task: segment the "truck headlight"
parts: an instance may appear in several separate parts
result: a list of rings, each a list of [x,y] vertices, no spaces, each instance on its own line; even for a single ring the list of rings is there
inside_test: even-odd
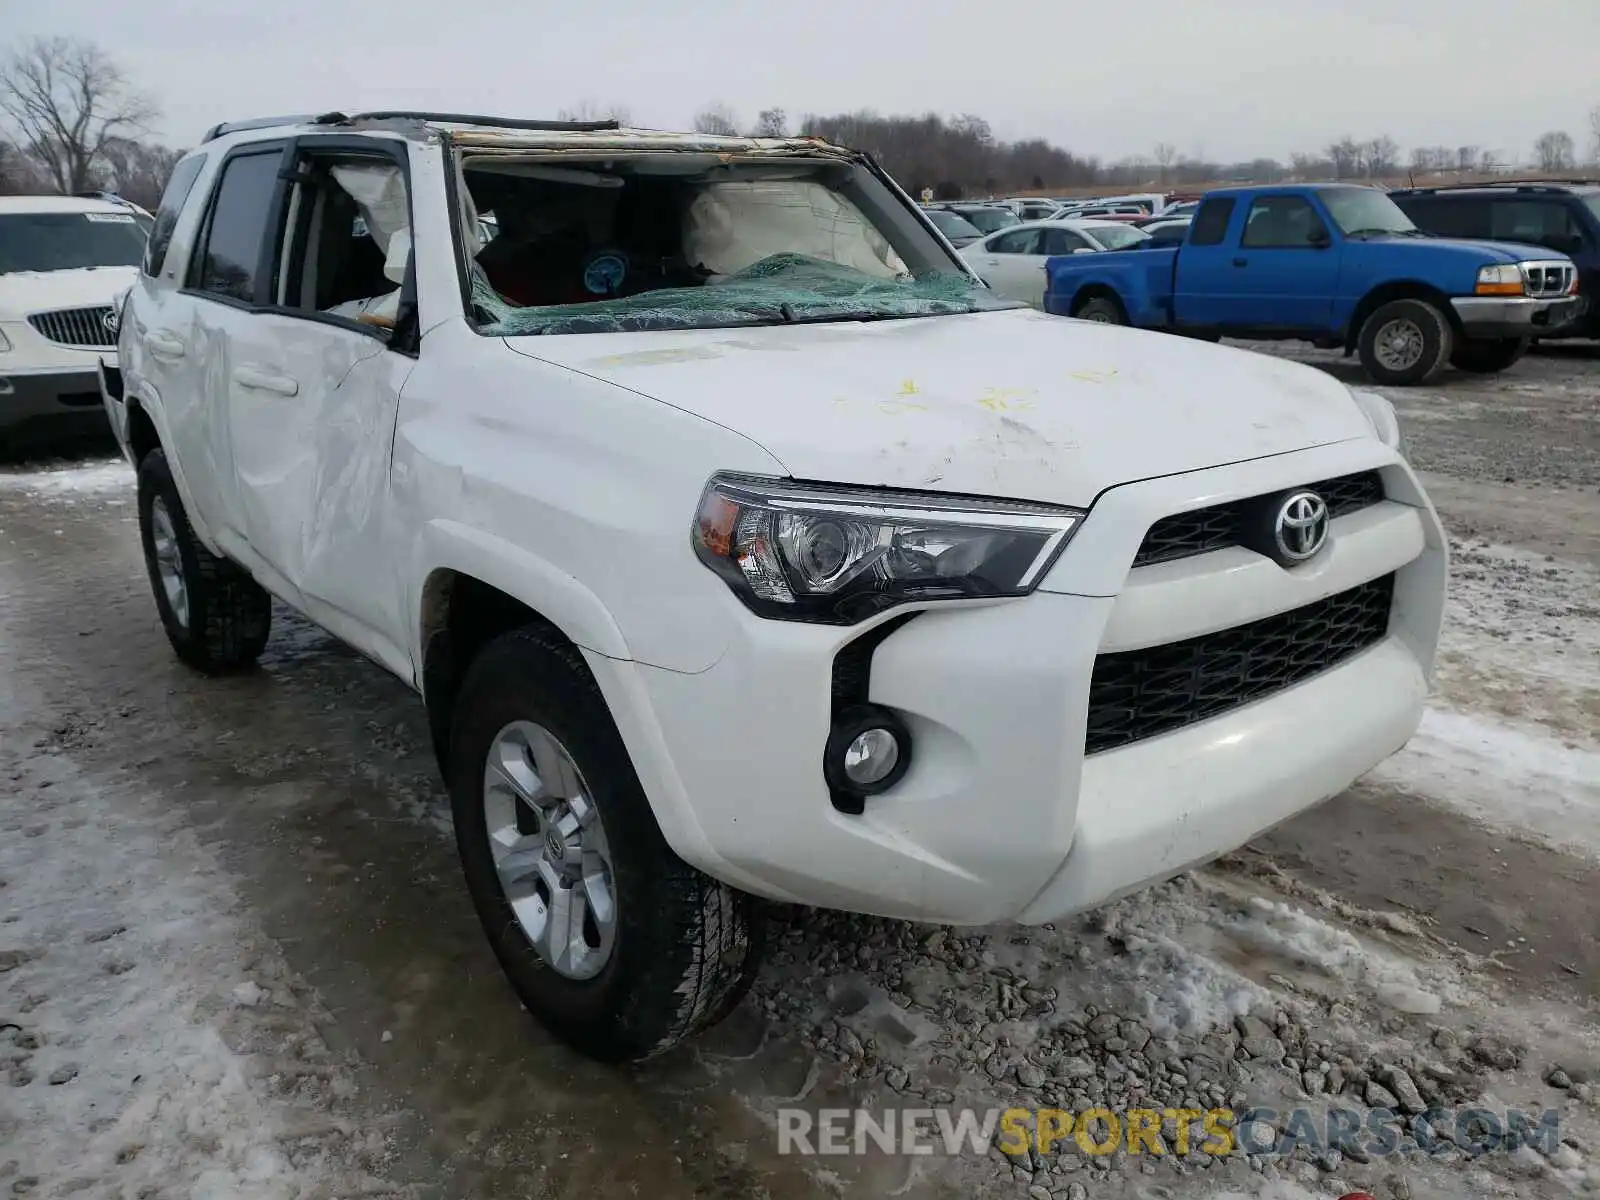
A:
[[[905,602],[1019,596],[1033,591],[1082,519],[1082,511],[1043,505],[851,487],[808,484],[770,478],[722,474],[712,477],[703,495],[692,533],[696,554],[757,614],[773,618],[848,625]]]
[[[1515,264],[1503,264],[1483,267],[1478,271],[1475,292],[1480,295],[1511,295],[1520,296],[1524,294],[1524,278],[1521,268]]]

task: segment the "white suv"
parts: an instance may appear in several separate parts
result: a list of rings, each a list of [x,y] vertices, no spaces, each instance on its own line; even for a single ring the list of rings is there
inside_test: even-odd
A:
[[[619,1059],[660,1052],[731,1009],[758,965],[762,897],[940,923],[1048,922],[1200,864],[1344,788],[1412,735],[1429,687],[1447,572],[1441,527],[1402,454],[1393,409],[1312,369],[1209,345],[1041,315],[984,289],[919,210],[867,157],[811,139],[765,140],[393,112],[223,127],[178,166],[121,322],[120,371],[106,372],[106,406],[138,476],[142,536],[158,610],[179,657],[207,672],[248,665],[264,648],[273,594],[421,691],[449,789],[466,881],[496,952],[530,1011],[588,1054]],[[478,216],[493,212],[496,234],[483,246]]]
[[[105,432],[105,421],[97,379],[98,358],[115,345],[115,336],[107,321],[117,297],[132,284],[146,245],[145,231],[132,208],[124,203],[63,196],[0,197],[0,441],[19,434]]]

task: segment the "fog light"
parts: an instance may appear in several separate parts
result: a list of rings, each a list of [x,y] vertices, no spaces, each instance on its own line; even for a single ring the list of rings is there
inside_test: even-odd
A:
[[[866,730],[856,736],[845,750],[843,761],[844,774],[851,783],[858,786],[869,786],[879,783],[891,773],[899,760],[899,744],[894,734],[886,728],[879,727]]]
[[[911,749],[910,735],[903,722],[890,710],[875,706],[855,706],[840,714],[830,734],[824,755],[824,775],[840,811],[855,813],[863,811],[860,798],[887,790],[903,777],[909,765]]]

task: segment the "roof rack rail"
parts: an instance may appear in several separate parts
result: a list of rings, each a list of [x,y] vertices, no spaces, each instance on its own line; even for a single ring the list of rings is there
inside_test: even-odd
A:
[[[557,132],[595,132],[621,129],[621,123],[614,119],[587,121],[577,121],[511,118],[485,115],[415,110],[382,110],[354,114],[347,120],[411,120],[451,124],[474,125]]]
[[[201,140],[202,144],[235,132],[295,125],[346,125],[358,121],[411,121],[510,128],[554,132],[600,132],[621,129],[621,123],[614,119],[590,121],[565,121],[498,117],[486,115],[409,110],[380,110],[349,115],[338,112],[263,117],[219,123],[207,130]]]
[[[1543,180],[1501,180],[1425,185],[1402,189],[1422,193],[1433,193],[1453,191],[1505,189],[1528,193],[1559,192],[1574,186],[1585,187],[1600,186],[1600,180],[1568,179],[1547,179]]]

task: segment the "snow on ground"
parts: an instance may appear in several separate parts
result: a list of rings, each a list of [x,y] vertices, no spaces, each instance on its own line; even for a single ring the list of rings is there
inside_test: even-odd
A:
[[[172,810],[163,813],[157,799],[118,788],[96,788],[76,770],[60,744],[70,731],[27,745],[12,723],[0,745],[0,897],[0,1183],[9,1193],[98,1197],[181,1195],[197,1200],[298,1200],[335,1195],[400,1195],[381,1178],[392,1153],[386,1124],[358,1112],[352,1072],[321,1040],[316,1000],[286,973],[272,946],[252,928],[221,869]]]
[[[36,496],[58,496],[75,493],[97,494],[120,491],[131,492],[134,480],[133,469],[121,457],[40,469],[0,470],[0,489]]]
[[[1440,652],[1440,691],[1411,744],[1367,777],[1465,812],[1498,829],[1531,834],[1566,851],[1600,859],[1600,575],[1572,564],[1511,548],[1469,542],[1453,546],[1451,593]]]

